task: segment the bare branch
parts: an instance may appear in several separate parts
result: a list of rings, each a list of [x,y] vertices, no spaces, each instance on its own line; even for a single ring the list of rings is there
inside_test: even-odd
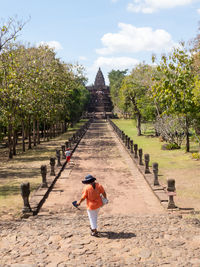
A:
[[[11,18],[13,17],[10,17],[5,21],[2,20],[0,23],[0,53],[11,41],[15,41],[15,40],[18,36],[18,34],[24,27],[28,22],[30,20],[30,16],[26,21],[18,20],[17,17]]]

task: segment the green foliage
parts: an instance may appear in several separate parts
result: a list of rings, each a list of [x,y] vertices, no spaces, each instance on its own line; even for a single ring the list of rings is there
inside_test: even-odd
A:
[[[199,109],[199,105],[195,99],[195,82],[196,80],[193,67],[194,58],[192,56],[186,48],[182,42],[178,48],[174,48],[173,53],[167,56],[162,56],[161,63],[157,66],[157,70],[159,74],[154,76],[154,84],[152,87],[152,95],[159,108],[160,114],[172,114],[186,118],[185,119],[185,124],[186,146],[186,151],[189,152],[189,128]]]
[[[138,115],[136,114],[141,113],[142,118],[146,121],[150,121],[154,119],[155,117],[156,112],[155,110],[155,106],[150,96],[151,91],[150,90],[152,83],[152,74],[154,70],[155,69],[146,64],[140,64],[133,69],[131,75],[127,76],[123,81],[120,91],[121,101],[122,106],[128,106],[130,111],[131,111],[132,115]]]
[[[119,94],[120,98],[120,105],[122,110],[131,114],[131,116],[135,118],[137,121],[138,136],[141,134],[141,121],[151,121],[155,119],[156,112],[156,108],[153,101],[152,101],[150,93],[151,93],[150,89],[152,84],[152,73],[154,72],[154,68],[146,64],[140,64],[133,69],[131,74],[123,79]]]
[[[196,112],[197,108],[194,102],[194,93],[193,91],[194,87],[195,77],[193,73],[193,59],[186,49],[183,44],[180,48],[174,48],[173,53],[168,56],[163,56],[161,61],[157,68],[159,75],[154,76],[155,83],[152,88],[154,100],[158,103],[161,108],[161,113],[173,114],[173,113],[186,115],[190,116]]]
[[[178,144],[174,143],[170,143],[165,145],[165,149],[168,150],[180,149],[180,146]]]
[[[192,158],[198,160],[200,159],[200,153],[192,153]]]
[[[0,120],[2,125],[10,129],[10,133],[12,136],[13,130],[21,128],[22,121],[26,128],[36,120],[47,125],[52,125],[58,122],[76,122],[80,117],[86,105],[89,98],[88,93],[84,86],[86,79],[81,66],[63,63],[56,56],[55,52],[48,47],[42,46],[37,48],[33,47],[25,47],[21,45],[11,44],[0,56]]]
[[[115,107],[115,109],[120,109],[120,105],[119,92],[123,80],[126,75],[128,70],[127,69],[122,71],[118,70],[113,70],[110,72],[109,72],[108,76],[110,84],[110,88],[111,98],[113,103]]]

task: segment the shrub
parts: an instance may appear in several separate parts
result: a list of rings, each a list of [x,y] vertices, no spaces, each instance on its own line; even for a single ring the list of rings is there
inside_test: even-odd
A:
[[[180,147],[185,136],[184,131],[184,125],[185,121],[184,117],[180,117],[172,115],[169,116],[165,115],[161,116],[163,117],[157,117],[157,119],[154,125],[156,132],[161,136],[162,140],[166,141],[167,142],[171,145],[172,144],[177,144],[178,147],[177,147],[171,149],[175,149],[180,148]]]
[[[192,158],[198,160],[200,159],[200,153],[192,153]]]
[[[180,149],[180,146],[178,144],[174,143],[168,143],[170,144],[165,144],[162,146],[162,150],[169,150]]]

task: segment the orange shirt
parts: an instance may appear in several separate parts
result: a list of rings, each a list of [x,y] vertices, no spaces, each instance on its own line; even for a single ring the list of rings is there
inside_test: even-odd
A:
[[[103,204],[101,199],[100,194],[104,193],[104,189],[103,186],[97,183],[95,183],[95,190],[91,184],[86,185],[84,189],[83,190],[82,197],[83,199],[87,199],[87,209],[92,210],[94,210],[100,208]]]

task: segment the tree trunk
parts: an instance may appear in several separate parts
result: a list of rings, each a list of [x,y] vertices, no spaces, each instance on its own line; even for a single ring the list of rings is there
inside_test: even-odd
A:
[[[32,149],[32,143],[31,136],[32,132],[30,120],[29,118],[28,132],[28,149]]]
[[[39,120],[37,120],[37,143],[40,144],[40,130],[39,126],[40,126]]]
[[[190,146],[189,131],[189,124],[187,116],[186,118],[186,152],[189,152],[190,150]]]
[[[20,132],[16,131],[16,136],[15,141],[16,147],[18,145],[19,137],[19,133]]]
[[[17,130],[13,130],[13,155],[16,155],[16,151],[17,137]]]
[[[67,124],[65,120],[64,125],[64,132],[68,131],[67,130]]]
[[[12,126],[10,123],[8,126],[8,140],[9,154],[9,159],[12,159],[13,157],[13,153],[12,138]]]
[[[46,138],[48,142],[50,139],[50,128],[51,128],[49,124],[46,124]]]
[[[25,151],[25,131],[24,122],[22,119],[22,149],[24,153]]]
[[[45,142],[46,136],[46,124],[44,120],[43,127],[43,139]]]
[[[28,137],[28,133],[29,131],[27,126],[25,129],[25,139],[29,138]]]
[[[136,113],[136,118],[137,124],[136,126],[138,134],[136,135],[141,136],[141,118],[142,118],[139,108],[138,108],[135,96],[131,98],[131,100],[133,104],[134,110],[135,115]]]
[[[33,120],[33,143],[35,147],[36,145],[36,122],[34,118]]]
[[[51,125],[50,123],[49,134],[50,139],[52,139],[52,123]]]
[[[51,140],[50,139],[50,129],[51,128],[47,129],[46,134],[47,132],[47,141]]]
[[[136,116],[137,120],[137,127],[136,125],[137,129],[137,135],[140,136],[141,136],[141,115],[139,112]]]
[[[53,136],[55,139],[56,135],[56,127],[54,123],[53,125]]]

